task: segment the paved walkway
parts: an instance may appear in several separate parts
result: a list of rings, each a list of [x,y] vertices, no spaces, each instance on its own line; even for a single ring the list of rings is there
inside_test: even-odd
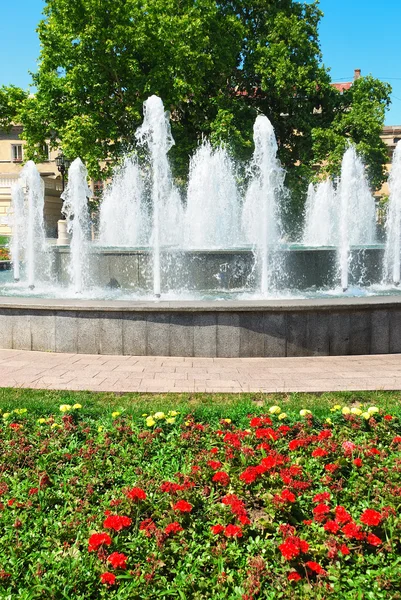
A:
[[[115,356],[72,354],[62,354],[13,350],[0,350],[0,387],[15,387],[41,389],[104,391],[121,392],[314,392],[352,390],[401,390],[401,355],[289,358],[243,358],[239,359]]]

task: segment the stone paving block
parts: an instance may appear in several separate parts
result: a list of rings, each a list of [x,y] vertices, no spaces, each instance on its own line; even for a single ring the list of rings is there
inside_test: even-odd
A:
[[[265,335],[265,321],[263,313],[245,313],[247,312],[239,314],[240,324],[240,348],[239,353],[240,357],[256,357],[264,355]]]
[[[13,347],[12,340],[12,319],[9,318],[8,314],[3,311],[0,311],[0,348],[6,349],[10,349]]]
[[[200,314],[196,313],[193,315],[194,337],[194,357],[214,357],[217,353],[217,315],[210,313]]]
[[[99,314],[96,312],[89,312],[81,313],[77,312],[77,322],[78,326],[77,339],[77,349],[78,353],[99,354],[100,352],[100,337]]]
[[[141,356],[146,356],[146,344],[147,334],[146,329],[147,325],[146,320],[146,314],[142,313],[134,314],[123,314],[123,353],[128,355]]]
[[[147,354],[155,356],[169,356],[170,350],[170,315],[167,313],[160,313],[156,314],[150,313],[147,317]]]
[[[286,357],[286,318],[284,314],[266,313],[264,317],[264,333],[265,337],[264,344],[264,351],[263,356],[268,357]]]
[[[370,313],[367,311],[352,311],[350,318],[350,354],[360,355],[365,354],[370,354],[371,340],[371,322]]]
[[[172,313],[170,317],[170,355],[176,357],[176,356],[183,357],[192,357],[194,354],[194,339],[193,314],[181,313],[176,314]]]
[[[238,313],[218,313],[217,318],[217,357],[239,357],[240,353],[240,317]]]
[[[15,311],[12,316],[12,326],[13,344],[13,348],[20,350],[31,350],[32,348],[31,331],[30,314],[22,311]]]
[[[287,324],[287,345],[286,352],[288,357],[303,357],[307,352],[307,315],[302,313],[294,313],[292,314],[287,314],[286,318]]]
[[[99,318],[100,328],[100,353],[110,355],[119,355],[123,354],[123,326],[122,313],[113,313],[115,314],[110,314],[105,318]]]
[[[334,355],[341,356],[350,354],[350,314],[345,311],[343,312],[334,312],[330,314],[330,355]]]
[[[329,315],[326,313],[308,313],[307,318],[307,340],[306,344],[308,356],[328,356],[330,349],[330,324]]]
[[[31,315],[31,336],[32,350],[47,352],[55,352],[56,348],[56,330],[55,328],[56,324],[54,312],[40,312],[39,314]]]
[[[373,354],[388,354],[390,350],[390,316],[388,310],[371,311],[371,347],[370,349]]]

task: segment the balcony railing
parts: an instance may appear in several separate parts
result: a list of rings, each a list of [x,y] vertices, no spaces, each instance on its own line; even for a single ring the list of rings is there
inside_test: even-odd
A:
[[[19,174],[9,174],[0,174],[0,193],[5,191],[5,189],[9,189],[19,178]],[[43,178],[44,184],[46,190],[53,191],[62,192],[62,185],[61,181],[49,179],[47,178]]]

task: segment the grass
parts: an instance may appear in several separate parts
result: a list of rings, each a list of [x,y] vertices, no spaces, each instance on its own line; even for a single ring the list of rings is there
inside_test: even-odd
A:
[[[213,417],[234,417],[239,414],[253,411],[256,406],[260,407],[278,404],[286,411],[298,411],[303,408],[311,410],[317,416],[323,416],[333,404],[349,405],[370,404],[401,416],[401,392],[339,392],[316,394],[299,393],[279,394],[246,393],[242,394],[221,394],[183,393],[179,394],[103,393],[60,391],[44,391],[24,389],[0,388],[0,407],[3,411],[26,406],[31,413],[39,415],[53,411],[58,412],[60,404],[68,404],[81,403],[85,414],[95,417],[112,410],[122,410],[131,416],[138,416],[145,412],[176,410],[191,412],[198,418]]]
[[[1,236],[0,234],[0,246],[4,245],[8,245],[9,239],[9,237],[7,236]]]

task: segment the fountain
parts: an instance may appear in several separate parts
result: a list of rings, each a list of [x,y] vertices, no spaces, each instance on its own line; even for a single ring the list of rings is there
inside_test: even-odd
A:
[[[398,141],[393,157],[393,164],[389,179],[389,187],[390,193],[388,215],[386,226],[387,232],[387,239],[384,264],[384,281],[392,281],[397,287],[400,283],[401,275],[400,271],[401,249],[401,143]]]
[[[168,116],[159,97],[153,96],[144,103],[144,122],[136,131],[137,144],[116,169],[101,201],[98,237],[90,242],[87,171],[79,158],[72,163],[63,200],[72,244],[61,246],[46,242],[43,223],[44,188],[33,162],[24,167],[20,181],[13,190],[14,237],[11,248],[16,284],[0,273],[0,347],[87,353],[189,356],[291,356],[401,352],[401,297],[383,279],[397,283],[400,279],[401,197],[401,149],[397,147],[390,184],[391,192],[386,258],[383,264],[384,246],[375,242],[375,205],[367,183],[364,165],[351,145],[345,152],[339,181],[324,180],[309,186],[302,243],[284,239],[285,174],[277,157],[278,147],[271,122],[263,114],[257,117],[254,127],[255,150],[250,163],[242,167],[234,162],[227,147],[214,147],[204,139],[190,161],[186,195],[175,186],[167,155],[173,143]]]
[[[20,262],[23,255],[23,251],[25,242],[24,232],[25,220],[24,210],[25,198],[21,180],[19,180],[11,187],[11,215],[13,234],[11,248],[11,258],[13,266],[14,279],[15,283],[20,281]]]
[[[273,127],[268,118],[260,114],[256,119],[254,126],[254,139],[255,149],[250,169],[251,179],[246,193],[243,216],[243,225],[247,241],[256,247],[256,256],[260,263],[260,293],[265,297],[269,291],[269,286],[275,268],[269,269],[269,254],[277,245],[281,236],[281,220],[279,208],[279,197],[283,194],[285,173],[277,157],[278,148]]]
[[[81,160],[78,158],[72,162],[68,172],[68,183],[66,188],[61,197],[64,201],[62,209],[62,213],[66,216],[67,224],[67,232],[71,235],[69,272],[74,291],[76,293],[82,293],[84,289],[88,287],[89,281],[88,265],[89,249],[90,221],[88,206],[88,199],[93,195],[87,183],[88,176],[87,171]]]

